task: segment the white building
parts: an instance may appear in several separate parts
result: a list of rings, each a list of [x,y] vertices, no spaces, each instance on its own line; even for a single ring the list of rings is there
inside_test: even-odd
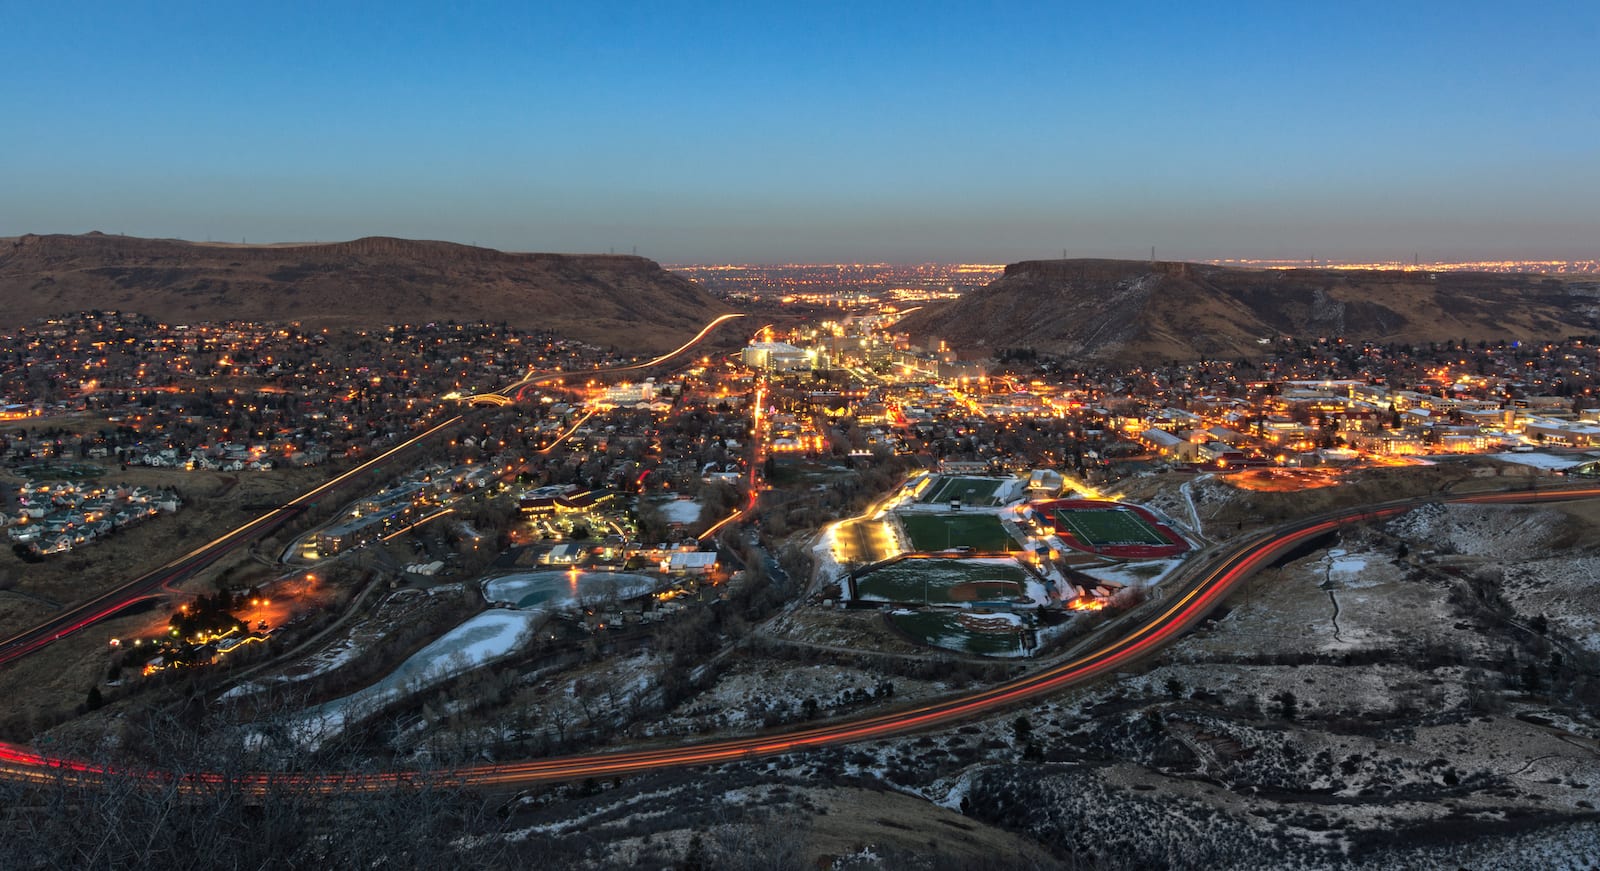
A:
[[[742,361],[749,367],[771,371],[782,371],[805,370],[813,367],[815,360],[812,354],[795,346],[780,342],[757,342],[749,345],[742,352]]]
[[[674,574],[686,574],[701,575],[708,574],[714,570],[717,564],[717,553],[707,551],[679,551],[671,554],[664,567],[667,572]]]

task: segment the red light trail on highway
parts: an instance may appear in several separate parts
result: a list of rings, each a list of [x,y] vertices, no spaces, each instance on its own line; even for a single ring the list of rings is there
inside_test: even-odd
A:
[[[1418,499],[1309,520],[1275,533],[1258,535],[1220,555],[1176,601],[1128,633],[1073,660],[983,691],[905,710],[775,734],[638,750],[623,750],[498,765],[427,771],[292,774],[252,773],[232,778],[209,772],[180,775],[151,769],[108,767],[70,758],[49,756],[0,742],[0,777],[36,782],[67,774],[84,779],[123,777],[196,784],[233,783],[252,789],[274,784],[315,792],[366,791],[417,781],[474,786],[507,786],[738,761],[897,736],[964,721],[1102,677],[1159,651],[1209,614],[1241,582],[1282,555],[1343,525],[1394,516],[1426,501]],[[9,662],[145,599],[276,526],[329,490],[463,419],[458,415],[147,574],[0,644],[0,665]],[[1577,489],[1528,490],[1454,497],[1440,501],[1468,503],[1523,503],[1600,497],[1600,488]],[[679,348],[646,362],[599,371],[631,371],[659,364],[695,346],[720,324],[743,315],[729,313],[713,320]],[[765,383],[757,388],[752,416],[755,456],[759,459]],[[501,398],[565,373],[531,375],[497,392]],[[716,529],[753,509],[759,492],[756,464],[752,461],[749,504],[720,522]],[[563,434],[562,440],[593,414],[592,410]]]
[[[856,720],[775,734],[680,746],[590,754],[497,765],[431,771],[276,775],[265,773],[249,774],[232,781],[247,788],[278,784],[315,792],[368,791],[415,781],[483,787],[506,786],[636,773],[667,768],[735,762],[817,748],[888,738],[963,721],[1097,679],[1159,651],[1209,614],[1237,585],[1265,565],[1309,541],[1350,523],[1382,519],[1402,513],[1427,500],[1415,500],[1306,521],[1289,529],[1255,537],[1227,551],[1179,599],[1129,633],[1096,650],[1035,674],[966,696]],[[19,747],[0,743],[0,776],[35,781],[63,772],[84,778],[128,776],[167,781],[176,776],[157,771],[106,768],[77,760],[45,756]],[[1600,496],[1600,487],[1537,492],[1527,491],[1459,497],[1443,501],[1474,503],[1557,501]],[[202,783],[217,782],[222,775],[207,773],[179,778]]]

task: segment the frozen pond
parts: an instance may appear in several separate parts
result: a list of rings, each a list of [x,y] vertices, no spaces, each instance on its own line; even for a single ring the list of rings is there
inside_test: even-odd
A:
[[[481,613],[467,620],[404,661],[392,672],[374,684],[342,698],[314,707],[300,714],[289,724],[291,736],[304,746],[313,748],[342,731],[347,722],[361,718],[401,698],[510,654],[524,644],[533,630],[543,618],[541,614],[498,610]]]
[[[484,583],[484,595],[490,602],[505,602],[517,608],[545,611],[565,610],[592,603],[627,600],[655,592],[664,582],[660,579],[639,574],[603,572],[563,571],[543,571],[539,572],[509,574],[488,579]]]

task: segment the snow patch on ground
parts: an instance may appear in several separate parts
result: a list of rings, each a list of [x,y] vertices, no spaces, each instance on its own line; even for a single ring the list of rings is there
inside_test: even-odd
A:
[[[1591,652],[1600,652],[1600,557],[1559,557],[1510,563],[1505,566],[1502,595],[1524,621],[1543,615],[1555,630]]]
[[[353,638],[344,638],[301,660],[300,665],[305,669],[278,676],[262,682],[246,681],[221,694],[220,699],[243,697],[265,689],[269,686],[293,683],[308,680],[334,671],[355,660],[362,651]]]
[[[807,698],[816,700],[819,717],[864,709],[875,701],[905,702],[930,697],[949,690],[947,686],[897,675],[883,675],[857,669],[830,665],[798,666],[768,661],[743,661],[717,676],[715,683],[645,731],[652,735],[718,734],[724,731],[746,731],[761,728],[769,721],[776,723],[797,721],[803,717]]]
[[[1425,706],[1433,710],[1449,710],[1466,704],[1467,696],[1464,668],[1443,668],[1424,673],[1402,666],[1370,665],[1360,669],[1310,664],[1293,667],[1172,663],[1123,680],[1123,688],[1152,696],[1170,695],[1172,688],[1184,693],[1202,688],[1236,701],[1250,697],[1263,712],[1273,708],[1273,699],[1285,690],[1293,691],[1302,713],[1309,716],[1354,718],[1392,715],[1404,705]]]
[[[1401,649],[1427,643],[1458,646],[1467,651],[1488,652],[1481,631],[1463,622],[1448,601],[1450,586],[1409,576],[1409,569],[1388,554],[1371,549],[1354,547],[1315,555],[1278,570],[1265,571],[1246,582],[1229,613],[1207,632],[1197,633],[1173,651],[1175,656],[1235,657],[1241,650],[1265,656],[1318,651],[1340,653],[1361,650]],[[1335,571],[1336,566],[1352,571]]]
[[[1212,476],[1208,473],[1197,478],[1184,482],[1179,488],[1186,508],[1191,532],[1198,537],[1204,537],[1203,527],[1198,508],[1194,500],[1193,487],[1197,482],[1209,480]]]
[[[1154,586],[1169,576],[1185,561],[1181,557],[1172,559],[1141,561],[1108,566],[1083,569],[1084,573],[1101,581],[1115,582],[1127,587],[1141,587]]]
[[[1412,541],[1417,547],[1442,553],[1493,557],[1510,560],[1534,558],[1548,554],[1552,540],[1566,518],[1558,511],[1546,508],[1432,503],[1417,508],[1388,523],[1386,528],[1394,535]]]
[[[690,499],[675,499],[669,502],[663,503],[657,507],[665,520],[671,523],[692,524],[698,521],[702,512],[702,506],[698,501]]]
[[[1564,470],[1593,460],[1586,456],[1557,455],[1537,452],[1527,453],[1508,452],[1488,455],[1492,458],[1511,463],[1549,470]]]
[[[992,612],[994,613],[968,614],[961,618],[964,625],[984,631],[997,631],[1009,628],[1019,628],[1025,625],[1021,615],[1005,612]]]
[[[825,585],[839,580],[847,573],[845,569],[837,560],[835,554],[835,546],[839,523],[828,527],[818,538],[812,549],[815,576],[818,582]],[[844,585],[846,597],[848,593],[847,585]]]
[[[971,785],[971,770],[962,773],[943,798],[934,804],[953,810],[961,811],[961,804],[969,792]]]

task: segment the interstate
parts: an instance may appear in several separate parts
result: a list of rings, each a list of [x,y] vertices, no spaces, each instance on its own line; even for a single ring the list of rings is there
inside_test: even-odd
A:
[[[1587,485],[1570,488],[1497,492],[1430,499],[1419,498],[1343,510],[1282,525],[1224,547],[1197,563],[1182,591],[1154,605],[1153,614],[1098,647],[1039,671],[984,690],[871,716],[746,737],[610,751],[490,765],[444,769],[280,774],[257,773],[228,777],[218,773],[171,774],[156,770],[106,767],[76,759],[48,756],[20,746],[0,744],[0,777],[24,781],[134,777],[165,782],[176,779],[198,785],[226,782],[248,789],[273,785],[316,792],[372,791],[410,782],[500,790],[537,784],[760,759],[941,728],[991,714],[1105,677],[1155,655],[1213,612],[1233,590],[1264,567],[1340,527],[1394,517],[1431,501],[1489,504],[1524,504],[1600,497],[1600,487]]]
[[[378,469],[404,451],[435,436],[463,420],[459,413],[238,527],[130,581],[62,611],[46,621],[0,642],[0,667],[54,642],[113,616],[134,605],[161,596],[162,590],[185,580],[230,553],[269,534],[343,484],[364,473]],[[745,316],[734,312],[713,319],[679,347],[643,362],[593,370],[584,374],[604,374],[635,371],[659,365],[695,347],[725,322]],[[525,387],[573,374],[558,372],[530,373],[493,394],[507,399]],[[585,415],[560,437],[564,438],[589,416]]]

